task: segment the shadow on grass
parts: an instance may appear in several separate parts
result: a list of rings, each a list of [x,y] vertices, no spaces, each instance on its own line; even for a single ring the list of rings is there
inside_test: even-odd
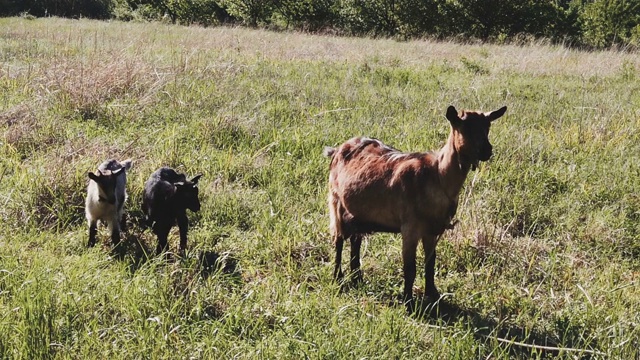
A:
[[[214,274],[219,273],[232,276],[234,279],[238,280],[242,277],[238,267],[238,260],[227,252],[220,253],[211,251],[202,251],[198,256],[198,266],[200,270],[200,273],[203,278],[207,278]]]
[[[121,261],[129,259],[136,265],[132,272],[133,272],[153,256],[152,250],[143,242],[144,236],[144,232],[146,228],[139,217],[134,217],[130,214],[125,214],[124,220],[121,226],[121,242],[116,246],[111,248],[111,253],[114,258]]]
[[[238,260],[228,252],[221,253],[207,250],[198,252],[195,256],[190,255],[182,256],[172,252],[168,252],[158,255],[155,252],[155,246],[156,236],[151,233],[142,216],[138,214],[140,216],[129,217],[126,226],[126,230],[122,231],[123,237],[117,246],[111,248],[111,253],[114,258],[120,261],[129,262],[129,270],[132,275],[134,273],[151,261],[163,259],[167,264],[180,262],[182,266],[191,267],[204,278],[207,278],[214,274],[218,273],[232,276],[235,280],[239,280],[241,276],[238,266]]]
[[[158,255],[155,252],[155,246],[147,244],[145,233],[145,228],[133,226],[125,234],[118,246],[111,248],[111,253],[114,258],[120,261],[127,262],[130,274],[134,273],[151,261],[163,259],[168,264],[180,262],[183,267],[192,268],[204,278],[207,278],[215,274],[221,274],[230,276],[236,281],[242,278],[238,265],[239,261],[228,252],[200,251],[195,255],[181,256],[175,253],[169,252]]]
[[[149,247],[143,240],[142,230],[136,227],[137,228],[130,228],[130,231],[124,233],[125,235],[119,244],[111,249],[112,256],[119,261],[129,261],[129,270],[132,275],[154,257],[154,250]]]
[[[463,320],[473,327],[476,340],[489,346],[495,346],[496,343],[508,352],[511,357],[524,358],[555,358],[561,356],[582,359],[600,358],[605,355],[598,351],[590,350],[595,344],[591,343],[583,337],[574,343],[559,343],[552,333],[510,325],[502,324],[494,320],[483,316],[471,309],[464,309],[443,299],[435,303],[424,299],[417,302],[414,317],[434,327],[445,328]],[[578,329],[583,335],[585,330]],[[438,321],[438,326],[432,323]]]

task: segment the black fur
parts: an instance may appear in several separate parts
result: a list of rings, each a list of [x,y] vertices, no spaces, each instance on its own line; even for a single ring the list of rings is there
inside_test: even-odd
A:
[[[180,252],[184,253],[186,249],[188,228],[187,209],[196,212],[200,209],[197,184],[201,175],[196,176],[189,181],[184,174],[178,173],[173,169],[168,167],[162,167],[153,173],[145,183],[143,202],[142,208],[145,214],[147,224],[152,227],[153,231],[158,237],[157,254],[168,250],[167,238],[171,228],[177,223],[180,234]]]

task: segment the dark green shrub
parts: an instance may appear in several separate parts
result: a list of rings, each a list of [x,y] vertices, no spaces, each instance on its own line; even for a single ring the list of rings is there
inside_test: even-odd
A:
[[[319,31],[330,29],[343,34],[409,38],[424,37],[471,39],[487,41],[512,41],[522,38],[526,40],[543,38],[566,44],[596,48],[619,47],[637,47],[640,43],[640,1],[622,0],[373,0],[22,0],[0,0],[0,16],[15,16],[21,14],[39,16],[82,17],[102,19],[113,18],[125,21],[141,21],[168,20],[173,23],[185,25],[195,24],[207,26],[231,22],[238,22],[253,27],[262,26],[309,31]]]
[[[447,26],[448,22],[443,19],[444,2],[437,0],[402,0],[398,2],[397,15],[400,23],[399,30],[399,35],[407,37],[411,37],[428,35],[441,37],[447,31]]]
[[[638,45],[638,40],[640,40],[640,1],[618,0],[595,0],[595,1],[585,4],[580,15],[580,22],[582,27],[583,41],[587,45],[599,48],[609,47],[613,45]]]
[[[249,26],[255,27],[259,25],[265,25],[269,24],[278,0],[220,0],[219,3],[226,12],[232,17],[244,23]]]
[[[283,19],[285,28],[294,27],[292,28],[315,31],[334,26],[337,19],[336,9],[338,4],[337,0],[281,0],[277,2],[276,12]]]
[[[158,20],[165,16],[169,17],[172,23],[177,23],[185,25],[196,24],[206,26],[215,25],[221,22],[226,22],[229,16],[225,9],[215,0],[126,0],[133,11],[133,19],[137,15],[147,20]]]
[[[396,34],[398,29],[398,23],[397,14],[398,6],[396,1],[392,0],[343,0],[341,4],[340,17],[342,30],[349,34],[356,35],[362,35],[367,34],[375,36],[390,36]]]
[[[3,2],[8,3],[9,7],[9,11],[14,12],[5,15],[16,15],[16,12],[27,12],[32,15],[40,17],[45,16],[56,16],[73,18],[82,17],[100,19],[106,19],[111,17],[111,12],[113,4],[113,0],[28,0],[20,1],[2,0],[0,3],[0,8],[3,8]],[[6,9],[0,11],[1,15]]]
[[[14,16],[18,14],[22,11],[24,11],[23,9],[23,5],[22,1],[18,0],[0,0],[0,16]]]
[[[559,34],[555,34],[553,29],[561,29],[565,26],[554,26],[554,24],[564,21],[564,11],[561,7],[557,6],[555,1],[546,0],[542,1],[536,0],[521,1],[517,0],[455,0],[441,6],[443,18],[448,27],[444,33],[449,36],[456,36],[463,35],[464,37],[477,38],[485,40],[503,37],[512,37],[516,35],[532,35],[536,37],[563,37]]]

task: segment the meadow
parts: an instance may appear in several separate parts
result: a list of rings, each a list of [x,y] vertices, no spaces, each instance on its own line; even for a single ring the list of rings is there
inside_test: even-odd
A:
[[[106,359],[221,358],[311,359],[640,358],[640,55],[611,51],[586,52],[540,43],[502,45],[350,38],[225,27],[207,28],[84,20],[0,18],[0,357],[8,359]],[[470,174],[460,198],[458,225],[440,238],[435,281],[443,296],[441,307],[424,304],[421,312],[409,316],[401,302],[402,283],[401,238],[395,234],[376,234],[363,242],[363,285],[342,287],[332,280],[334,252],[330,239],[326,201],[329,160],[322,155],[323,146],[335,146],[353,136],[367,135],[406,151],[437,150],[450,132],[444,113],[448,107],[487,111],[509,106],[506,115],[493,124],[490,135],[495,157]],[[143,183],[154,170],[165,164],[191,175],[200,174],[201,212],[190,214],[189,250],[184,258],[154,256],[155,236],[140,225]],[[98,232],[98,246],[87,249],[88,231],[83,212],[88,173],[106,158],[134,159],[128,176],[127,229],[121,251],[115,252],[103,227]],[[425,283],[420,269],[413,292],[420,296]],[[169,248],[176,251],[179,237],[174,227]],[[424,255],[418,251],[418,269],[423,268]]]

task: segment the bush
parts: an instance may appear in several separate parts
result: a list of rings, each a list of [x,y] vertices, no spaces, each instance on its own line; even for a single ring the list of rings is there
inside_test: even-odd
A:
[[[640,20],[640,2],[636,1],[620,0],[596,0],[585,5],[580,16],[580,21],[582,25],[583,35],[583,40],[585,44],[597,48],[602,48],[609,47],[613,45],[620,45],[624,46],[638,44],[640,30],[639,26]]]
[[[259,25],[266,25],[270,24],[277,0],[220,0],[220,6],[232,17],[252,27],[255,27]]]
[[[13,1],[1,0],[9,3],[11,11],[26,12],[39,17],[46,16],[75,17],[82,17],[98,19],[107,19],[111,17],[112,9],[114,2],[113,0],[35,0]]]
[[[294,27],[292,28],[314,31],[320,30],[324,28],[333,27],[336,23],[337,16],[336,9],[338,4],[336,0],[282,0],[277,2],[276,12],[283,19],[285,28]]]
[[[173,23],[185,25],[196,24],[207,26],[230,22],[239,22],[252,27],[263,26],[310,31],[319,31],[329,28],[344,34],[410,38],[423,37],[478,39],[485,41],[512,41],[516,39],[544,38],[571,45],[605,48],[613,46],[635,47],[640,45],[640,1],[620,0],[362,0],[23,0],[0,0],[0,16],[15,16],[21,14],[40,16],[83,17],[103,19],[110,18],[126,21],[150,21],[168,19]]]
[[[130,15],[125,14],[125,16],[131,16],[132,19],[141,18],[148,20],[160,20],[166,16],[170,19],[172,23],[177,23],[185,25],[196,24],[206,26],[215,25],[226,20],[229,16],[224,9],[220,6],[216,0],[128,0],[128,4],[132,11]]]
[[[399,22],[399,35],[406,37],[411,37],[427,35],[431,35],[440,36],[447,32],[447,22],[443,20],[443,16],[441,2],[437,0],[402,0],[398,2],[397,11],[397,15]]]
[[[556,37],[553,24],[563,20],[563,9],[555,5],[555,1],[549,1],[529,0],[525,1],[513,0],[458,0],[442,5],[443,18],[447,20],[448,28],[444,33],[448,36],[462,36],[487,40],[526,34],[535,36]]]
[[[0,16],[13,16],[17,15],[22,11],[23,5],[21,1],[19,0],[0,0]]]
[[[343,30],[352,35],[362,35],[367,34],[375,36],[390,36],[396,34],[398,29],[397,8],[397,2],[393,0],[343,0],[341,4],[340,14],[341,20],[341,26]]]

